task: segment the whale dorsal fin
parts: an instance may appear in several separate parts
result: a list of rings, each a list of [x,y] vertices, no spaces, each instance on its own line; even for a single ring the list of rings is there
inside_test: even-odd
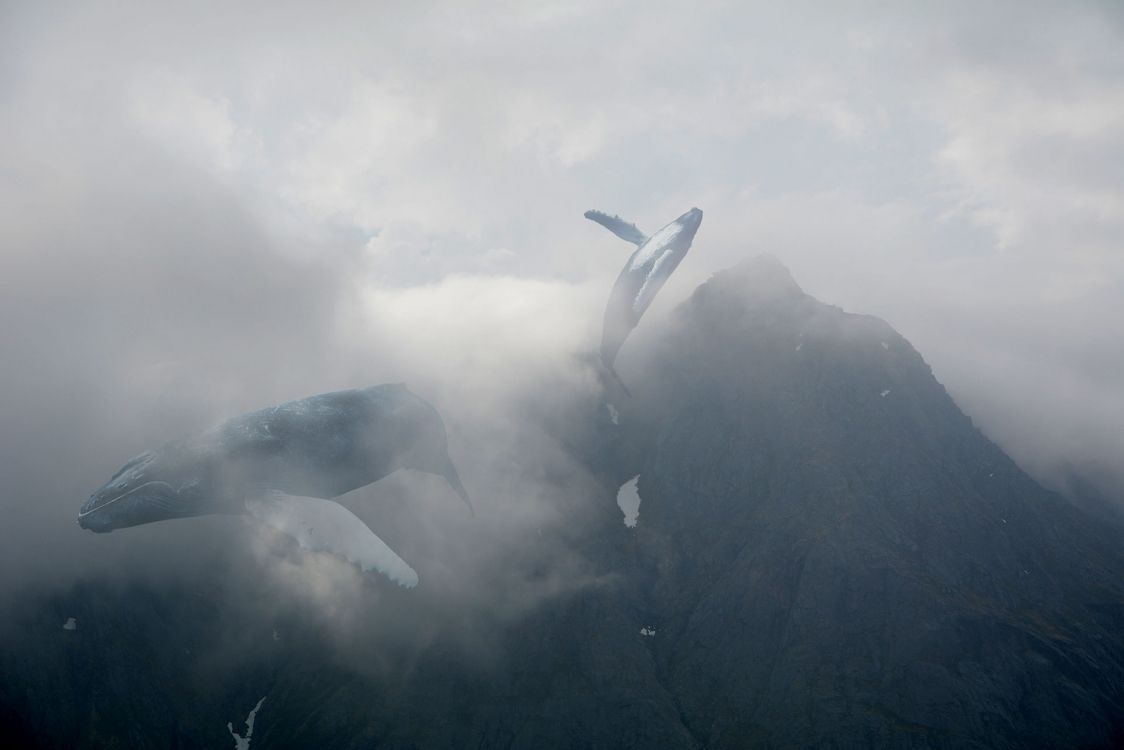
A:
[[[347,560],[365,571],[376,570],[402,587],[412,588],[418,584],[418,574],[388,546],[359,518],[346,508],[331,500],[291,495],[274,491],[268,491],[246,500],[245,505],[248,514],[265,525],[294,539],[302,548],[315,552],[327,552]]]
[[[584,217],[603,226],[620,238],[638,246],[642,245],[649,238],[633,224],[626,222],[618,216],[595,210],[589,210],[584,213]]]

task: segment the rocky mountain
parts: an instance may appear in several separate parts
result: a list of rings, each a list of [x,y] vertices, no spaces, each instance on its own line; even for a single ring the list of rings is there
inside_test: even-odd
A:
[[[232,747],[260,698],[250,746],[371,748],[1114,747],[1124,745],[1124,549],[1117,527],[1107,526],[1031,480],[960,411],[913,347],[881,320],[847,313],[806,296],[778,262],[761,257],[711,278],[681,306],[653,348],[634,352],[633,398],[609,411],[603,401],[581,402],[564,411],[578,420],[538,415],[587,474],[586,489],[565,496],[561,527],[544,530],[557,545],[529,539],[517,559],[549,578],[557,560],[535,551],[563,546],[581,556],[589,585],[569,587],[502,621],[429,601],[425,586],[403,593],[377,581],[380,611],[398,611],[407,625],[360,628],[342,650],[316,617],[221,560],[194,580],[84,583],[68,591],[28,594],[0,625],[0,722],[16,747]],[[642,503],[636,528],[625,528],[614,500],[619,486],[636,474]]]
[[[662,622],[654,653],[665,685],[678,699],[684,722],[702,746],[945,747],[1111,746],[1124,738],[1124,652],[1120,537],[1032,481],[959,410],[910,344],[879,319],[843,313],[804,295],[781,265],[765,257],[718,275],[694,293],[647,370],[661,375],[645,387],[654,437],[640,472],[640,542],[651,573],[651,606]]]

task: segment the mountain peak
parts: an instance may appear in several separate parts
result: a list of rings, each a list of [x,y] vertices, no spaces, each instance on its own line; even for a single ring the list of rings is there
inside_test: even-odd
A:
[[[709,287],[738,294],[751,304],[763,304],[788,298],[795,299],[806,297],[788,269],[781,261],[771,254],[761,254],[742,261],[730,268],[717,273],[700,288]]]

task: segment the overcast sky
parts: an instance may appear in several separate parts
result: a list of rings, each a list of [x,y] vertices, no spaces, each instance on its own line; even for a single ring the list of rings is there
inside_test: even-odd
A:
[[[1068,462],[1115,471],[1124,450],[1124,10],[1120,3],[653,3],[597,2],[131,3],[2,3],[0,14],[0,452],[6,513],[38,513],[42,524],[69,523],[85,496],[132,452],[244,409],[334,388],[402,379],[455,415],[455,399],[534,381],[594,340],[604,298],[629,248],[580,216],[589,207],[619,213],[650,232],[694,205],[706,211],[694,248],[650,314],[657,319],[710,274],[756,253],[771,252],[787,264],[806,291],[831,304],[885,318],[915,344],[962,407],[1021,463],[1044,476]]]

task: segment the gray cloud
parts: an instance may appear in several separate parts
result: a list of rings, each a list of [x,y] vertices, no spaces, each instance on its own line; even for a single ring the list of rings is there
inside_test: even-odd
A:
[[[513,455],[534,456],[531,465],[561,467],[571,489],[585,481],[547,437],[522,430],[519,415],[544,392],[581,395],[594,386],[573,357],[594,341],[603,298],[628,249],[580,217],[587,207],[618,212],[650,231],[695,204],[707,214],[694,248],[645,321],[649,332],[695,282],[747,255],[768,250],[780,257],[809,292],[851,310],[880,314],[911,339],[978,425],[1044,478],[1069,463],[1115,466],[1124,450],[1124,361],[1114,322],[1124,318],[1121,129],[1124,119],[1124,24],[1116,5],[1001,4],[988,11],[948,4],[909,11],[713,2],[660,12],[624,3],[337,4],[327,13],[296,3],[166,7],[9,4],[0,14],[0,314],[0,451],[4,477],[1,567],[8,578],[74,577],[155,558],[178,570],[196,558],[175,550],[240,543],[238,527],[206,519],[93,538],[72,523],[77,506],[128,454],[243,410],[332,388],[403,379],[445,412],[466,481],[505,518],[504,540],[550,523],[561,490],[536,490],[535,471],[511,465]],[[436,517],[428,539],[459,539],[440,491],[422,484],[371,489],[369,505],[422,490],[417,519]]]

